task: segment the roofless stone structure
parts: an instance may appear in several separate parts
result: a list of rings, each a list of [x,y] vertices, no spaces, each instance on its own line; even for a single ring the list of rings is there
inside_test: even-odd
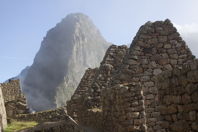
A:
[[[105,71],[102,70],[103,65],[110,65],[107,63],[101,63],[99,70],[96,74],[94,81],[90,85],[88,94],[90,106],[86,110],[90,112],[92,109],[92,114],[89,113],[87,116],[76,115],[80,123],[105,132],[169,132],[171,131],[176,132],[197,131],[197,111],[196,102],[192,102],[198,98],[196,96],[191,94],[184,90],[183,94],[187,94],[185,96],[179,93],[175,93],[177,96],[189,99],[189,101],[184,103],[189,104],[193,107],[185,112],[180,110],[178,104],[169,107],[167,103],[162,101],[162,97],[169,97],[167,96],[174,94],[170,92],[163,92],[163,85],[167,85],[161,80],[159,81],[160,74],[163,74],[168,71],[173,74],[177,69],[184,70],[183,65],[189,65],[189,63],[193,62],[195,58],[185,43],[180,36],[176,29],[170,21],[171,20],[148,22],[140,28],[133,41],[128,51],[123,53],[121,57],[116,56],[117,53],[122,52],[120,50],[112,52],[107,51],[106,56],[109,54],[114,54],[113,60],[108,69],[114,69],[113,71],[109,70]],[[198,80],[198,75],[189,72],[184,80],[190,80],[192,75],[197,82]],[[186,115],[188,116],[191,115],[190,122],[181,115]],[[198,90],[194,85],[189,89],[194,89],[195,94],[197,94]],[[187,123],[185,130],[178,126]],[[108,78],[100,79],[108,74],[108,71],[110,71]],[[168,76],[173,79],[165,79],[173,81],[175,77],[171,76]],[[74,106],[72,109],[68,105],[68,110],[75,110]],[[177,83],[182,83],[181,78]],[[198,67],[194,67],[195,72]],[[81,107],[86,107],[84,103]],[[188,106],[182,106],[182,108],[186,108]],[[118,65],[114,62],[118,61]],[[172,84],[171,82],[166,84]],[[185,85],[181,86],[185,88]],[[194,69],[189,69],[190,71]]]

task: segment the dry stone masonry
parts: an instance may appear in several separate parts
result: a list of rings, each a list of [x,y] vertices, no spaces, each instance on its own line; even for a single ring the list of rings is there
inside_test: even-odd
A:
[[[123,58],[127,52],[127,46],[119,46],[113,45],[109,47],[100,66],[96,76],[91,86],[91,88],[89,92],[90,98],[91,100],[89,101],[91,106],[89,106],[93,108],[97,107],[101,107],[101,90],[108,87],[109,84],[111,79],[112,79],[112,74],[116,72],[119,68],[122,63],[123,59]]]
[[[1,84],[0,86],[0,132],[3,130],[1,129],[4,129],[7,125],[7,119],[5,107],[4,100],[2,92]]]
[[[140,86],[139,85],[129,84],[122,84],[103,91],[103,125],[103,131],[116,132],[128,132],[138,131],[139,129],[143,130],[145,129],[143,124],[145,124],[145,114],[143,104],[144,103],[142,94],[142,90]]]
[[[96,72],[87,71],[82,79],[80,84],[76,91],[71,100],[67,103],[68,113],[70,115],[84,126],[94,127],[97,126],[96,129],[101,129],[102,124],[101,101],[101,90],[107,87],[111,79],[113,73],[116,72],[123,60],[123,58],[126,53],[128,48],[125,46],[119,46],[113,45],[109,47],[99,68]],[[86,87],[87,91],[82,95],[83,94],[78,94],[81,89],[86,89],[83,87]],[[77,100],[74,101],[74,97],[78,97]],[[90,120],[88,119],[93,118]],[[73,114],[75,113],[76,115]]]
[[[64,107],[62,107],[52,110],[38,112],[29,114],[19,114],[15,116],[15,119],[19,121],[35,121],[40,123],[47,122],[53,122],[61,120],[65,120],[68,116],[66,111]]]
[[[85,102],[84,98],[86,97],[88,93],[88,89],[91,85],[94,79],[94,75],[95,77],[97,70],[98,72],[98,68],[92,69],[90,68],[86,70],[84,75],[81,80],[81,82],[80,82],[78,87],[77,88],[77,89],[71,98],[71,99],[72,100],[67,102],[67,107],[69,108],[67,112],[76,120],[79,120],[75,117],[78,117],[79,119],[83,119],[78,116],[82,115],[82,111],[87,109],[87,106],[86,108],[84,102]]]
[[[2,92],[3,92],[3,96],[5,104],[6,111],[8,119],[9,118],[13,118],[18,114],[25,114],[29,113],[29,108],[28,110],[27,105],[25,97],[20,88],[19,80],[9,80],[8,82],[4,83],[1,84]]]
[[[191,132],[197,131],[197,110],[198,112],[197,103],[197,92],[196,79],[198,79],[196,62],[194,62],[195,58],[182,39],[176,29],[170,21],[169,19],[164,21],[148,22],[140,28],[131,45],[127,52],[127,48],[112,46],[108,49],[106,54],[92,83],[88,89],[88,93],[84,100],[88,102],[89,107],[83,106],[82,113],[77,115],[76,119],[85,121],[78,123],[87,123],[86,125],[96,129],[99,128],[103,132]],[[86,116],[82,116],[85,111],[89,111],[92,110],[99,112],[99,117],[94,114],[90,114]],[[76,110],[75,107],[69,107],[73,104],[71,103],[67,108],[71,113]],[[182,66],[184,65],[189,66],[188,70]],[[181,88],[185,89],[183,92],[179,90]],[[169,71],[169,75],[165,73]],[[178,71],[175,69],[181,69]],[[180,72],[184,70],[186,72]]]
[[[0,84],[0,129],[5,128],[7,124],[6,117],[15,119],[19,121],[36,121],[42,123],[34,128],[23,130],[23,132],[60,132],[64,131],[71,132],[158,132],[198,132],[198,60],[194,57],[169,19],[164,21],[148,22],[140,28],[130,47],[113,45],[109,47],[101,63],[99,68],[91,69],[87,69],[81,81],[73,95],[70,101],[67,101],[67,109],[63,107],[51,110],[33,113],[29,114],[26,104],[26,101],[19,87],[19,81],[15,80],[11,80],[7,83]]]
[[[52,122],[47,122],[40,124],[37,126],[33,128],[31,128],[24,130],[19,131],[21,132],[87,132],[77,124],[75,123],[77,122],[75,122],[69,118],[64,121]]]
[[[4,83],[1,84],[3,94],[4,98],[4,101],[7,102],[20,99],[24,99],[24,96],[20,88],[19,80],[9,80],[8,82]]]
[[[164,132],[168,132],[172,131],[177,132],[197,132],[198,130],[198,60],[196,60],[184,66],[180,69],[176,68],[172,71],[169,71],[162,74],[157,78],[157,82],[156,82],[159,93],[159,107],[160,113],[162,117],[160,124],[163,129]]]
[[[90,129],[93,131],[92,125],[95,129],[93,130],[100,128],[101,124],[101,111],[98,109],[88,109],[90,108],[90,104],[86,102],[88,102],[86,97],[88,97],[89,93],[89,88],[91,87],[91,83],[92,84],[97,72],[98,72],[98,68],[94,69],[87,69],[76,91],[72,97],[71,99],[72,100],[67,102],[68,114],[79,123],[80,122],[85,128],[88,126],[87,130],[88,129]],[[91,118],[93,119],[90,119]],[[98,120],[95,120],[96,119]]]
[[[149,22],[142,26],[138,32],[131,45],[128,53],[125,57],[123,64],[120,69],[119,73],[113,77],[111,87],[119,84],[130,83],[136,84],[140,84],[140,88],[142,89],[142,95],[143,101],[142,105],[144,108],[145,120],[140,122],[139,126],[144,126],[139,128],[135,131],[144,131],[153,132],[161,130],[159,123],[158,125],[158,120],[160,120],[159,112],[157,108],[158,104],[158,92],[154,82],[154,77],[162,72],[167,70],[171,70],[175,67],[181,67],[185,63],[190,62],[195,57],[191,55],[191,51],[187,47],[177,31],[173,26],[173,24],[168,20],[165,21],[158,21],[153,23]],[[136,126],[134,121],[132,125]],[[121,127],[125,127],[124,125]]]

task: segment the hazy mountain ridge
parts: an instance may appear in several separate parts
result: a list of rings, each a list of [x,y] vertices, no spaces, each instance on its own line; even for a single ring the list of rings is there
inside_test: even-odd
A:
[[[23,91],[26,95],[28,101],[28,105],[33,109],[37,111],[49,109],[65,104],[67,99],[69,99],[71,95],[77,86],[86,68],[91,67],[97,67],[102,59],[104,55],[106,50],[110,44],[105,41],[98,30],[92,22],[87,16],[78,13],[69,15],[48,32],[41,44],[41,46],[36,56],[32,65],[27,72],[26,76],[22,82],[22,87]]]

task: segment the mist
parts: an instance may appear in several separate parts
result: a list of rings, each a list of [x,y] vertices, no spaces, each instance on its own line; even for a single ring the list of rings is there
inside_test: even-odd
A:
[[[85,71],[88,67],[97,67],[102,59],[104,55],[106,50],[110,44],[105,41],[98,30],[92,22],[88,17],[82,14],[71,14],[65,18],[53,28],[49,30],[46,36],[43,40],[40,48],[34,59],[33,64],[29,68],[25,76],[21,76],[25,79],[22,79],[21,84],[22,89],[26,97],[29,108],[35,111],[39,111],[53,109],[65,105],[67,100],[70,98],[78,84]]]

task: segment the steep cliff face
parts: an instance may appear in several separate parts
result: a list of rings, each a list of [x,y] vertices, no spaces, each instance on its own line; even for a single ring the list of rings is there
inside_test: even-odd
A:
[[[25,94],[27,98],[28,104],[32,109],[37,111],[55,108],[56,106],[60,106],[65,104],[66,100],[68,100],[73,93],[79,82],[86,68],[90,67],[94,67],[98,66],[103,57],[105,52],[109,45],[103,38],[98,30],[92,22],[87,16],[77,13],[79,14],[70,14],[59,23],[55,27],[48,31],[47,35],[42,42],[40,49],[37,54],[32,65],[28,70],[27,74],[22,82],[22,89]]]

